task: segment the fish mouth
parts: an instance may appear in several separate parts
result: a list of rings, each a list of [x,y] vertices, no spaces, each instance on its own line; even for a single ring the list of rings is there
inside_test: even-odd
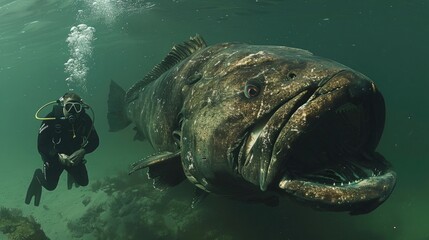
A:
[[[271,151],[262,151],[266,154],[255,151],[245,151],[247,163],[250,156],[257,155],[261,160],[259,167],[259,184],[261,190],[269,190],[289,195],[296,199],[318,208],[333,211],[348,211],[352,214],[362,214],[373,210],[386,200],[393,190],[396,180],[396,174],[392,171],[388,162],[379,154],[375,152],[384,127],[384,100],[372,82],[364,76],[348,70],[343,70],[321,82],[315,91],[309,96],[308,92],[302,94],[294,103],[280,107],[268,120],[264,121],[261,132],[252,147],[261,147],[258,141],[268,136],[273,140],[265,141],[265,146],[272,147]],[[273,129],[272,124],[281,117],[285,117],[282,124],[273,132],[265,129]],[[283,107],[288,114],[282,116],[279,112]]]

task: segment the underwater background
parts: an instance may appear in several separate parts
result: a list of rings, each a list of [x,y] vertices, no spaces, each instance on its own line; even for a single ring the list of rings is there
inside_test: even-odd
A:
[[[78,0],[74,1],[46,0],[0,0],[0,165],[0,239],[13,239],[12,234],[26,234],[21,225],[7,222],[19,219],[38,224],[49,239],[335,239],[402,239],[429,240],[429,60],[429,4],[428,0],[362,1],[342,0],[152,0]],[[189,207],[194,192],[190,183],[184,183],[170,191],[155,191],[144,175],[127,176],[129,165],[153,152],[147,142],[133,141],[134,132],[131,127],[116,133],[109,132],[106,118],[108,89],[111,79],[127,88],[140,79],[164,58],[174,44],[183,42],[197,33],[204,37],[209,45],[221,42],[241,42],[266,45],[283,45],[305,49],[348,66],[363,73],[375,81],[385,99],[387,109],[385,130],[378,149],[393,166],[398,175],[397,185],[390,198],[376,210],[366,215],[352,216],[345,213],[320,212],[287,199],[281,199],[279,207],[243,203],[215,196],[208,196],[195,210]],[[43,104],[57,99],[70,89],[75,89],[96,112],[95,125],[100,136],[100,148],[87,156],[90,186],[67,190],[64,173],[57,189],[53,192],[43,191],[40,207],[24,204],[24,196],[34,170],[43,164],[35,146],[40,123],[33,115]]]

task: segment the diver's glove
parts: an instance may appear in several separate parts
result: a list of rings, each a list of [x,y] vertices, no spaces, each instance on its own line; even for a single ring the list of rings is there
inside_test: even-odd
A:
[[[79,164],[83,159],[86,152],[87,151],[83,148],[82,148],[72,153],[68,158],[68,160],[73,166]]]
[[[71,161],[70,163],[69,156],[65,154],[60,153],[62,154],[58,154],[59,160],[61,164],[66,166],[68,167],[73,165]]]

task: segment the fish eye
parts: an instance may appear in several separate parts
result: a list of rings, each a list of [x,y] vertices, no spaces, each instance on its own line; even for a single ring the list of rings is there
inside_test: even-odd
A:
[[[244,90],[244,94],[246,97],[247,98],[251,98],[255,97],[259,95],[261,87],[256,84],[252,83],[246,83]]]
[[[296,77],[297,75],[293,72],[289,72],[287,76],[288,76],[288,79],[292,79]]]

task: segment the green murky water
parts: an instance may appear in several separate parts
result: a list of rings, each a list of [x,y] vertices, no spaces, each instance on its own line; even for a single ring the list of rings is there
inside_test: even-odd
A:
[[[0,108],[2,112],[0,120],[1,143],[0,160],[0,206],[21,209],[26,216],[33,215],[51,239],[87,239],[100,238],[123,239],[125,232],[132,239],[317,239],[429,239],[428,219],[429,179],[427,172],[429,165],[429,98],[427,94],[429,87],[429,46],[429,4],[426,0],[394,1],[322,1],[240,0],[236,1],[184,0],[123,1],[103,0],[58,1],[50,0],[0,0]],[[209,44],[231,41],[255,44],[284,45],[306,49],[318,55],[335,60],[363,73],[375,81],[385,97],[387,111],[385,132],[378,149],[393,165],[398,174],[397,187],[387,202],[370,214],[353,217],[343,213],[318,212],[284,199],[278,208],[244,204],[217,197],[209,197],[194,213],[186,207],[192,196],[191,187],[185,185],[162,195],[151,190],[135,197],[150,199],[135,206],[119,201],[106,203],[111,196],[92,195],[90,188],[67,191],[64,183],[53,192],[43,192],[42,207],[27,206],[23,202],[27,185],[35,168],[40,167],[41,161],[36,148],[37,131],[40,123],[32,116],[42,104],[56,99],[70,88],[74,88],[96,110],[96,124],[101,140],[100,148],[88,157],[90,181],[94,182],[127,170],[130,163],[140,159],[152,151],[146,143],[132,142],[132,130],[109,134],[106,117],[108,86],[112,79],[124,86],[131,86],[163,58],[173,44],[181,42],[196,34],[202,35]],[[101,220],[86,232],[73,226],[70,222],[77,221],[91,206],[96,207],[98,202],[106,207],[92,215]],[[70,28],[83,24],[94,30],[74,32]],[[79,202],[86,197],[92,197],[88,208]],[[120,214],[106,213],[109,207],[119,209]],[[72,58],[79,62],[74,65],[67,61]],[[108,235],[95,234],[95,229]],[[124,209],[126,204],[134,215]]]

